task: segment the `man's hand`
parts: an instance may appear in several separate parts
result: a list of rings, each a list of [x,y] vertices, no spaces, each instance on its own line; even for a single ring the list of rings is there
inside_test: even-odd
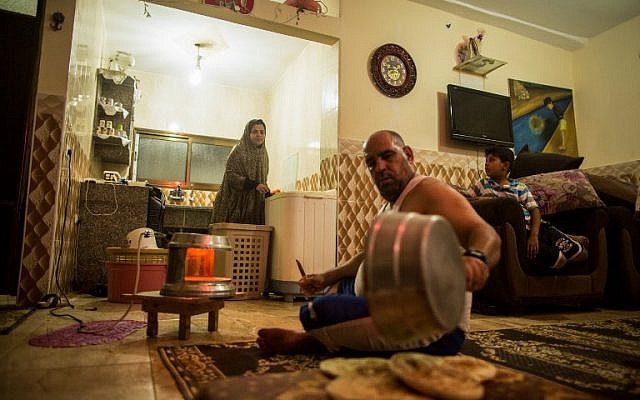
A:
[[[323,274],[309,274],[299,279],[298,283],[304,295],[312,295],[323,290],[327,286],[325,278]]]
[[[465,272],[466,282],[466,291],[475,291],[481,289],[485,284],[489,276],[489,268],[486,263],[479,259],[475,257],[470,257],[464,256],[463,259]]]

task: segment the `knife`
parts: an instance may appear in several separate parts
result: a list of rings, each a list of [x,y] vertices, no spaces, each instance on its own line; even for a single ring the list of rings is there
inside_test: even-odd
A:
[[[306,274],[301,263],[298,259],[294,260],[296,261],[298,269],[302,277],[305,278],[306,276]]]

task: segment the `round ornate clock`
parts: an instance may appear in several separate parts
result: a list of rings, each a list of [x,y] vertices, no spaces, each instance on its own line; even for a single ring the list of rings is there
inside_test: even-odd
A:
[[[384,95],[395,98],[402,97],[411,91],[415,85],[417,77],[417,72],[416,67],[411,57],[405,49],[398,45],[389,43],[378,47],[372,54],[369,64],[369,70],[372,81]]]

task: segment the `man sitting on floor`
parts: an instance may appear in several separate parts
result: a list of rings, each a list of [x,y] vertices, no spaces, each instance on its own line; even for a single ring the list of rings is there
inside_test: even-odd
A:
[[[309,294],[318,292],[331,285],[339,283],[338,293],[319,297],[312,302],[301,307],[300,319],[305,331],[298,331],[275,328],[259,330],[257,342],[262,350],[269,353],[302,353],[343,350],[376,351],[417,350],[432,354],[447,355],[459,352],[469,327],[471,296],[469,292],[465,295],[465,308],[457,328],[450,332],[436,337],[426,335],[417,342],[405,343],[391,342],[378,332],[370,315],[366,300],[362,295],[362,263],[365,253],[360,253],[341,266],[323,273],[302,278],[299,283],[304,293]],[[448,220],[456,234],[461,245],[467,250],[463,259],[467,291],[475,291],[483,287],[488,278],[490,269],[498,263],[500,255],[500,240],[495,230],[478,215],[465,198],[449,186],[435,178],[416,175],[413,168],[413,151],[396,132],[386,130],[373,133],[364,144],[364,153],[366,164],[381,195],[388,202],[381,212],[415,212],[428,215],[439,215]]]

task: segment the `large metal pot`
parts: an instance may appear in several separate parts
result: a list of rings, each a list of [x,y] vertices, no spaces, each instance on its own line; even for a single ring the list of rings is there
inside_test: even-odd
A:
[[[455,328],[461,318],[464,306],[465,288],[465,278],[460,245],[456,235],[448,221],[439,216],[410,213],[384,213],[375,219],[369,231],[366,256],[364,265],[365,271],[364,290],[373,320],[380,332],[390,340],[405,341],[449,332]]]
[[[198,296],[214,298],[226,298],[235,296],[235,289],[231,278],[224,276],[224,264],[225,258],[221,252],[233,250],[227,237],[223,236],[189,233],[175,233],[169,245],[168,267],[166,282],[160,291],[160,295],[173,296]]]

